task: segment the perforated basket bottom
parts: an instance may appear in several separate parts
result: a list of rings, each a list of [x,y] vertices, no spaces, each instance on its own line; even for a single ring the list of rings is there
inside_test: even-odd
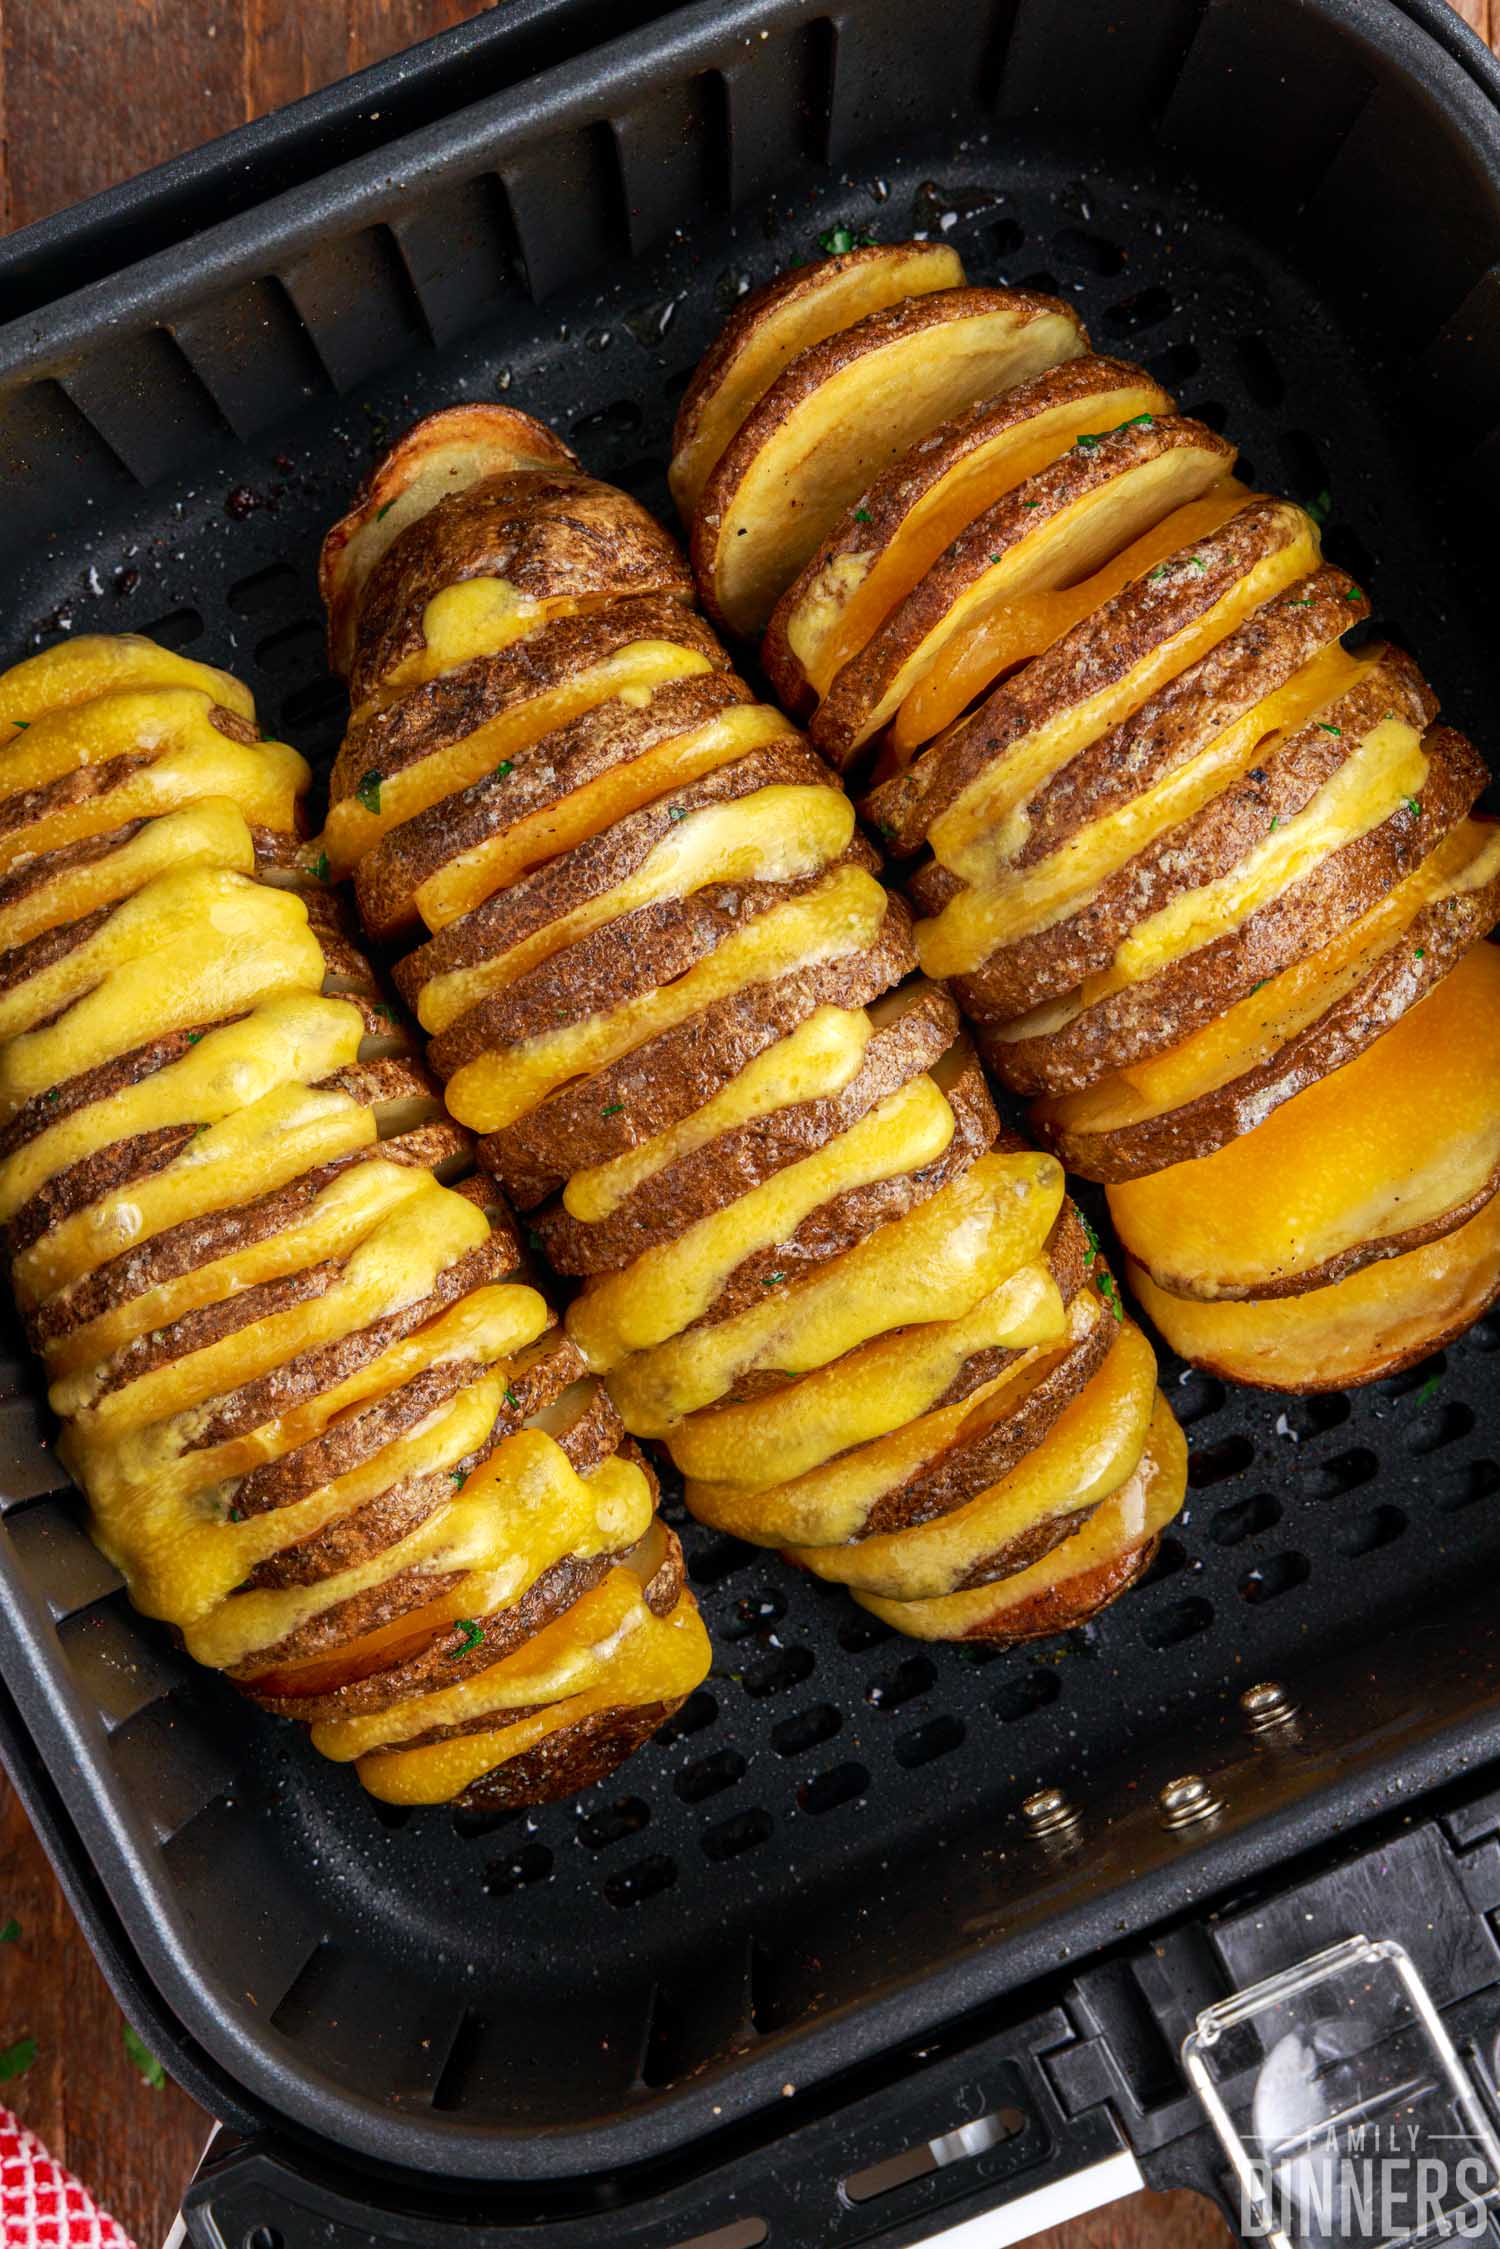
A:
[[[318,2076],[369,2106],[397,2157],[402,2113],[458,2123],[565,2124],[638,2106],[695,2071],[767,2051],[765,2042],[1048,1914],[1063,1892],[1019,1843],[1013,1813],[1027,1789],[1055,1780],[1100,1819],[1177,1770],[1184,1744],[1232,1721],[1236,1693],[1262,1676],[1290,1677],[1313,1707],[1323,1660],[1380,1644],[1387,1629],[1449,1619],[1500,1559],[1494,1363],[1500,1324],[1493,1318],[1452,1351],[1356,1398],[1258,1399],[1163,1361],[1163,1382],[1192,1442],[1190,1501],[1144,1588],[1088,1629],[1023,1652],[913,1646],[769,1555],[685,1523],[683,1534],[716,1649],[714,1675],[653,1747],[580,1801],[495,1821],[387,1812],[136,1619],[55,1484],[27,1371],[6,1404],[8,1524],[20,1568],[57,1617],[56,1695],[104,1715],[111,1790],[183,1913],[212,2002],[308,2083]],[[261,449],[230,447],[99,528],[91,546],[26,555],[6,597],[9,653],[73,630],[142,629],[251,681],[267,723],[318,756],[337,740],[341,697],[324,675],[313,570],[320,536],[381,444],[413,417],[453,398],[503,393],[572,436],[590,467],[665,513],[664,460],[674,400],[726,306],[838,220],[888,236],[936,228],[960,245],[972,279],[1019,282],[1076,297],[1099,348],[1142,358],[1192,412],[1243,440],[1248,476],[1329,507],[1328,542],[1443,686],[1452,716],[1473,722],[1485,681],[1484,639],[1437,512],[1421,505],[1376,366],[1283,267],[1145,168],[1076,175],[1074,160],[971,142],[781,204],[760,224],[682,238],[606,292],[523,313],[441,352],[414,339],[389,379],[350,401],[326,393]],[[1450,1643],[1452,1703],[1432,1702],[1431,1723],[1463,1709],[1476,1666],[1457,1632]]]

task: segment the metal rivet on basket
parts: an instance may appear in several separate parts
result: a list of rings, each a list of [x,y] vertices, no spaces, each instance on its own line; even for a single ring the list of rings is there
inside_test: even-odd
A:
[[[1292,1725],[1300,1715],[1299,1706],[1283,1685],[1274,1681],[1264,1681],[1247,1690],[1238,1698],[1248,1729],[1252,1734],[1263,1734]]]
[[[1054,1787],[1037,1791],[1024,1800],[1021,1807],[1022,1815],[1031,1831],[1037,1838],[1050,1839],[1072,1834],[1081,1825],[1081,1816],[1062,1790]]]
[[[1159,1803],[1163,1824],[1170,1829],[1179,1829],[1214,1818],[1222,1812],[1224,1806],[1207,1782],[1197,1775],[1189,1774],[1169,1782],[1160,1792]]]

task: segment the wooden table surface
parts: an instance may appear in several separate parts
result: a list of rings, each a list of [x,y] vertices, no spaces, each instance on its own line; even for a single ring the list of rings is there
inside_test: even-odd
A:
[[[0,231],[25,225],[239,123],[482,11],[476,0],[0,0]],[[19,1935],[0,1945],[0,2052],[34,2038],[37,2058],[0,2093],[107,2204],[143,2249],[158,2249],[209,2130],[209,2120],[178,2087],[150,2085],[126,2051],[123,2023],[35,1840],[0,1774],[0,1931],[18,1923]],[[1214,2212],[1192,2195],[1141,2195],[1038,2239],[1045,2249],[1218,2249],[1227,2237]],[[1500,51],[1500,0],[1452,0],[1459,13]]]

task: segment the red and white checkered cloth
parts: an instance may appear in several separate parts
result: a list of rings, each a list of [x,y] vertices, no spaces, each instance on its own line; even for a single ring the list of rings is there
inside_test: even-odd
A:
[[[136,2249],[117,2221],[101,2210],[81,2183],[54,2161],[35,2135],[8,2109],[0,2105],[0,2249]]]

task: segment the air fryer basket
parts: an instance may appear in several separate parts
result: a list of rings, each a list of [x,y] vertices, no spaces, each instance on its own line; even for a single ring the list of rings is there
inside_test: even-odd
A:
[[[1430,1363],[1355,1397],[1254,1398],[1164,1360],[1163,1381],[1192,1442],[1190,1501],[1144,1589],[1089,1628],[1028,1651],[914,1647],[775,1558],[688,1524],[683,1533],[716,1648],[715,1673],[653,1747],[579,1802],[493,1821],[391,1812],[184,1658],[130,1609],[50,1458],[35,1373],[20,1360],[0,1409],[0,1617],[8,1685],[57,1812],[211,2097],[412,2182],[580,2182],[825,2109],[1001,2003],[1034,2007],[1082,1958],[1500,1756],[1500,1394],[1497,1317]],[[1192,412],[1234,435],[1263,483],[1328,505],[1327,541],[1438,684],[1454,722],[1491,741],[1500,675],[1492,561],[1476,534],[1500,495],[1500,78],[1423,0],[951,0],[940,19],[901,0],[708,0],[416,131],[0,328],[0,518],[7,531],[0,637],[7,660],[71,630],[141,630],[238,671],[272,724],[317,757],[337,741],[341,699],[324,672],[313,570],[320,536],[385,438],[447,400],[503,393],[571,436],[589,465],[665,514],[664,455],[676,397],[728,305],[831,228],[945,232],[975,279],[1015,281],[1075,296],[1099,346],[1145,360]],[[1260,1678],[1285,1681],[1307,1714],[1302,1745],[1269,1758],[1246,1745],[1236,1697]],[[1084,1848],[1049,1859],[1025,1833],[1018,1804],[1039,1783],[1064,1784],[1084,1815]],[[1214,1773],[1224,1816],[1184,1834],[1162,1828],[1155,1792],[1188,1766]]]

